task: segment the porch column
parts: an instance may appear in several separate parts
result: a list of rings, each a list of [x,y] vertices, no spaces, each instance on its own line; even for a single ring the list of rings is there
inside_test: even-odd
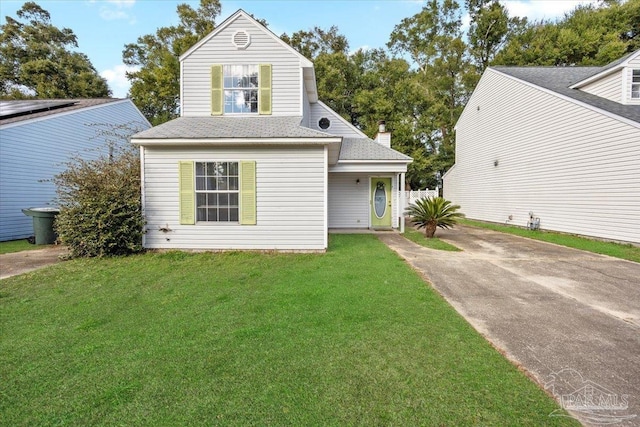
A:
[[[398,176],[398,188],[400,192],[399,202],[400,212],[399,210],[400,218],[400,232],[404,234],[405,228],[405,217],[404,213],[405,205],[405,173],[400,173]]]

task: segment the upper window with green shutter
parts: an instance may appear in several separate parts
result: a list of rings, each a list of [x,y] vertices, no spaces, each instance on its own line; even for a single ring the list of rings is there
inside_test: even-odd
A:
[[[211,109],[212,115],[231,114],[271,114],[271,64],[240,64],[238,65],[211,65]]]
[[[259,69],[258,65],[223,65],[224,80],[224,114],[237,114],[258,113],[259,75]]]

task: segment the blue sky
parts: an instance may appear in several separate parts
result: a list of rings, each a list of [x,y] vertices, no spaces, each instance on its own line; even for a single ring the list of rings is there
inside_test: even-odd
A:
[[[189,4],[195,9],[199,4],[198,0],[35,0],[38,4],[50,13],[52,23],[60,28],[65,27],[72,29],[78,39],[80,52],[87,54],[97,71],[107,79],[115,97],[125,97],[129,86],[124,76],[125,67],[122,63],[122,50],[127,43],[134,43],[139,36],[156,32],[156,28],[177,24],[176,5],[183,3]],[[379,48],[385,46],[394,27],[403,19],[419,12],[425,2],[418,0],[278,0],[221,0],[222,12],[217,24],[240,8],[259,18],[266,19],[271,30],[278,35],[318,26],[326,29],[335,24],[347,38],[353,51],[361,47]],[[504,0],[511,15],[526,16],[530,19],[553,19],[572,9],[580,3],[594,3],[594,0]],[[5,15],[16,17],[16,12],[26,1],[0,0],[1,23],[5,24]]]

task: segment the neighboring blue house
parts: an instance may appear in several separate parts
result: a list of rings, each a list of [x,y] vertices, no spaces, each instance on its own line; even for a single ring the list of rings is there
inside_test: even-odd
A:
[[[109,127],[128,124],[133,128],[143,130],[152,127],[130,99],[95,99],[0,101],[0,241],[20,239],[33,235],[32,219],[22,213],[22,208],[52,206],[56,195],[53,183],[48,180],[66,168],[64,164],[76,155],[89,159],[97,157],[109,138],[99,134],[101,129],[106,131]]]

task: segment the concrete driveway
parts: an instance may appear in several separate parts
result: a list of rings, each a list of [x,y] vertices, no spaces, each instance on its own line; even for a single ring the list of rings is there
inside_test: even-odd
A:
[[[62,257],[68,254],[68,248],[64,246],[47,246],[39,249],[35,245],[33,250],[4,254],[0,254],[0,279],[6,278],[36,270],[40,268],[60,262]]]
[[[457,253],[431,250],[417,245],[396,234],[382,234],[379,238],[404,258],[427,279],[468,322],[510,359],[529,373],[565,407],[585,425],[640,426],[640,264],[483,229],[460,226],[453,230],[438,230],[436,235],[462,249]]]

